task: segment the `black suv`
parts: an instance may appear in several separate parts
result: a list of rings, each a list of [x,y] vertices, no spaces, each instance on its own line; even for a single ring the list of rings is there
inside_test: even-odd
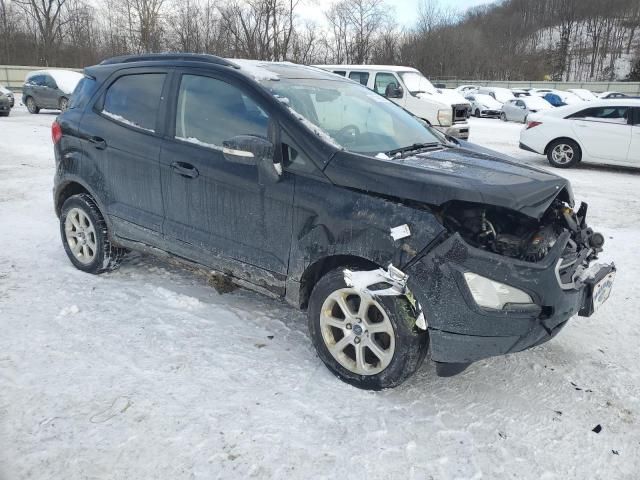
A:
[[[446,137],[385,98],[352,81],[315,68],[291,64],[227,60],[208,55],[164,54],[113,58],[86,69],[68,110],[58,117],[52,128],[56,162],[54,201],[64,248],[75,267],[94,274],[116,269],[128,249],[176,257],[221,272],[236,283],[288,301],[293,306],[307,310],[310,334],[321,360],[341,379],[361,388],[378,389],[397,385],[414,373],[428,352],[440,375],[453,375],[475,360],[531,348],[552,338],[573,315],[590,315],[610,294],[615,267],[593,262],[605,240],[585,225],[586,204],[576,210],[568,181],[469,143]]]

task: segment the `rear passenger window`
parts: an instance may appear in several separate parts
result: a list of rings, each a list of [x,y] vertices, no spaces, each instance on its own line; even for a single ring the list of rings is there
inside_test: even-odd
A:
[[[596,107],[585,109],[570,116],[569,118],[580,119],[590,121],[594,121],[621,124],[627,124],[629,116],[631,115],[631,108],[624,106],[613,106],[609,107]]]
[[[239,135],[253,135],[267,139],[268,122],[269,117],[257,104],[237,88],[227,83],[213,78],[193,75],[183,75],[179,91],[176,115],[176,123],[175,138],[208,147],[221,148],[224,140],[228,140]]]
[[[367,72],[352,72],[349,74],[349,78],[356,81],[365,86],[367,85],[369,77],[369,73]]]
[[[108,89],[105,98],[102,113],[106,116],[122,123],[151,132],[155,132],[156,120],[166,74],[157,74],[136,74],[119,77]]]
[[[333,73],[338,75],[345,76],[346,76],[346,71],[333,71]]]

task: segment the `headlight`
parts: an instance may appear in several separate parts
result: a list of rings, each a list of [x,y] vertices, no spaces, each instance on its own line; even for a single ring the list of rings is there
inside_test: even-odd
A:
[[[514,287],[494,281],[477,274],[471,272],[467,272],[463,275],[474,299],[479,306],[486,308],[501,310],[508,304],[533,304],[532,298],[526,293]]]
[[[438,110],[437,120],[438,120],[440,126],[451,126],[452,124],[452,110],[450,109],[444,109],[442,110]]]

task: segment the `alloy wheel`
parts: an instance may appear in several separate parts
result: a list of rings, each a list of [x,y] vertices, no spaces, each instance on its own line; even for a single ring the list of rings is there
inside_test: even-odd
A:
[[[391,363],[395,350],[395,336],[392,324],[384,308],[372,297],[368,293],[349,288],[344,288],[335,291],[327,297],[322,306],[320,317],[320,329],[326,347],[335,360],[343,367],[353,373],[361,375],[374,375],[381,372]]]
[[[561,164],[566,164],[572,161],[574,156],[574,152],[573,148],[569,145],[561,143],[557,145],[553,148],[552,155],[554,162]]]
[[[96,232],[93,224],[85,212],[78,208],[72,208],[68,213],[65,220],[65,235],[67,243],[72,253],[77,260],[83,264],[89,264],[95,259],[97,248]]]

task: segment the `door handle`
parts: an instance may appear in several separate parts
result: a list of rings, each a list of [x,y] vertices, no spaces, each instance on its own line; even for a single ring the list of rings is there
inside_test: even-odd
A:
[[[89,137],[88,141],[94,145],[96,149],[102,150],[106,149],[107,145],[106,141],[103,138],[99,137],[91,136],[93,137]]]
[[[181,162],[175,162],[170,165],[173,170],[180,175],[187,178],[195,178],[199,176],[198,170],[192,165],[187,163]]]

